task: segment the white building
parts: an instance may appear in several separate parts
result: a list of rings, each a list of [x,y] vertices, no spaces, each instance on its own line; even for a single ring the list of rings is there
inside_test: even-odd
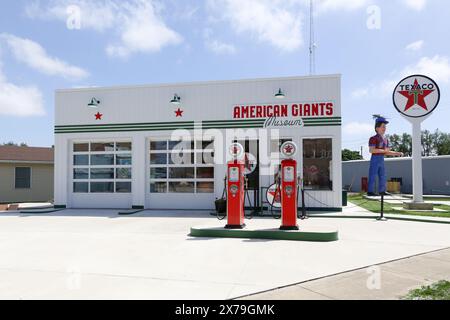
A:
[[[222,196],[226,166],[227,147],[236,140],[245,145],[250,161],[258,159],[259,163],[249,177],[249,187],[255,191],[270,186],[274,180],[273,172],[267,169],[278,167],[277,152],[281,143],[288,139],[295,141],[301,150],[297,155],[299,174],[303,177],[308,194],[306,207],[320,209],[340,209],[342,202],[341,147],[341,96],[340,75],[299,77],[120,87],[57,90],[56,94],[55,137],[55,206],[71,208],[133,208],[160,209],[214,209],[214,200]],[[181,164],[173,159],[171,150],[177,145],[183,147],[175,153],[185,160]],[[247,137],[234,138],[235,129],[244,129]],[[250,191],[250,199],[262,198]],[[181,138],[192,141],[179,144]],[[173,133],[182,137],[176,140]]]

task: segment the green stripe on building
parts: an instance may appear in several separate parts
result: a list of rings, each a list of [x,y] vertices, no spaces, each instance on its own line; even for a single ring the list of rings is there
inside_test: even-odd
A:
[[[266,121],[266,119],[252,119],[248,120],[224,120],[202,121],[197,122],[193,121],[150,123],[141,123],[94,125],[73,125],[55,126],[55,134],[74,133],[114,132],[153,131],[185,130],[204,129],[230,129],[263,128]],[[309,118],[303,119],[304,125],[306,127],[319,126],[341,126],[341,117],[333,117],[331,118]]]

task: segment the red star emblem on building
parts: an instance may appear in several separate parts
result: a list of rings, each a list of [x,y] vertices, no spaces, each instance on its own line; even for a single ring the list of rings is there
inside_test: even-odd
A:
[[[177,118],[179,117],[183,117],[183,113],[184,111],[179,108],[177,108],[179,109],[175,111],[176,116]]]
[[[95,119],[98,120],[102,120],[103,114],[102,114],[99,112],[95,115]]]
[[[413,106],[417,105],[421,107],[426,110],[428,110],[425,100],[425,98],[433,92],[436,90],[432,89],[434,90],[427,90],[421,89],[421,88],[417,80],[418,79],[415,79],[414,84],[411,90],[406,90],[398,91],[398,94],[399,93],[408,99],[406,106],[404,111],[406,111],[413,107]]]

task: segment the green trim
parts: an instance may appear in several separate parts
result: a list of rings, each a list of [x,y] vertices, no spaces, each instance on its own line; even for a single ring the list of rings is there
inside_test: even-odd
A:
[[[54,208],[57,209],[65,209],[68,207],[65,205],[54,205]]]
[[[311,214],[313,215],[308,215],[309,218],[328,218],[351,219],[371,219],[369,220],[377,219],[381,216],[379,215],[329,215]],[[388,220],[400,221],[415,222],[429,223],[438,224],[450,224],[450,221],[437,220],[419,219],[410,218],[404,217],[392,217],[390,214],[384,217]]]
[[[143,209],[137,209],[135,210],[131,210],[118,212],[118,215],[131,215],[139,213],[145,210]]]
[[[306,208],[307,211],[320,212],[342,212],[343,210],[343,208],[326,208],[316,207],[312,207],[310,208]],[[301,210],[301,208],[298,209]]]
[[[73,125],[55,126],[55,134],[72,133],[112,132],[165,131],[180,129],[193,130],[197,128],[208,129],[226,129],[233,128],[237,129],[242,128],[263,128],[267,119],[250,119],[246,120],[217,120],[196,122],[194,121],[170,122],[151,123],[107,124],[85,125]],[[314,126],[340,126],[342,117],[333,117],[331,118],[307,118],[303,119],[305,127]]]
[[[63,210],[65,209],[47,209],[41,210],[35,209],[37,210],[24,210],[19,212],[22,214],[44,214],[58,212]]]
[[[275,229],[271,230],[257,230],[235,229],[213,228],[200,228],[192,227],[191,230],[190,236],[195,237],[218,238],[230,238],[253,239],[283,240],[296,241],[325,242],[337,241],[339,239],[338,235],[338,231],[321,232],[291,231],[283,231]]]
[[[133,205],[132,208],[134,210],[143,210],[146,208],[144,206],[138,205]]]

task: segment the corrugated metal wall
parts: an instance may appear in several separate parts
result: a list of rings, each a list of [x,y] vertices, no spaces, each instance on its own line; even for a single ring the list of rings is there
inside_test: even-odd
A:
[[[429,157],[423,158],[423,180],[424,194],[443,194],[450,195],[450,156],[444,156],[440,157]],[[399,178],[403,178],[402,193],[412,193],[412,158],[406,158],[404,159],[386,159],[386,170],[388,179]],[[351,161],[342,163],[343,177],[343,187],[352,186],[350,191],[357,192],[361,192],[361,181],[363,177],[368,177],[369,167],[369,161]]]

